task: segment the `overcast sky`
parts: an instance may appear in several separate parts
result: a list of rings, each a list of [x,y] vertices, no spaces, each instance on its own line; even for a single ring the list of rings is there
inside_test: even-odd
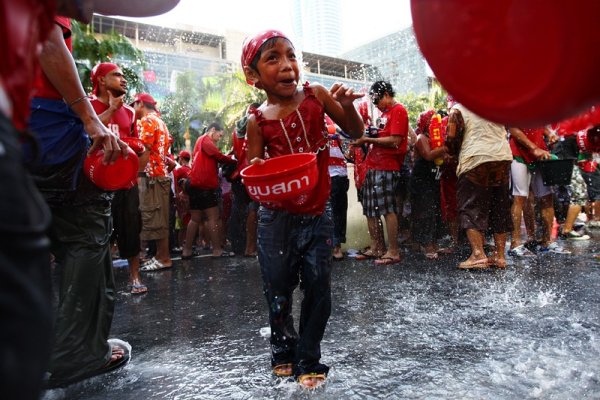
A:
[[[252,33],[269,28],[279,29],[291,35],[291,2],[287,0],[212,0],[208,1],[192,0],[180,0],[179,4],[169,13],[155,17],[134,19],[142,22],[175,27],[179,24],[191,25],[200,28],[208,28],[210,32],[218,34],[226,29],[234,29],[244,32]],[[411,25],[410,0],[343,0],[342,18],[343,52],[373,40],[407,27]]]

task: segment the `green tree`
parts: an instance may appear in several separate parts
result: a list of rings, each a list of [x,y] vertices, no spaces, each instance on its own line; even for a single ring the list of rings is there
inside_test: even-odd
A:
[[[164,99],[161,106],[162,117],[170,132],[174,140],[173,146],[175,151],[182,149],[186,146],[184,133],[189,131],[191,144],[194,144],[201,131],[203,122],[202,115],[200,111],[202,106],[201,83],[195,71],[188,71],[176,76],[175,91]]]
[[[101,62],[113,62],[119,64],[128,82],[128,96],[132,93],[144,91],[144,84],[140,77],[146,67],[146,63],[142,52],[138,49],[124,36],[116,32],[95,36],[91,25],[86,25],[73,21],[72,27],[73,35],[73,55],[76,62],[81,81],[86,91],[90,92],[92,88],[90,75],[92,67]]]

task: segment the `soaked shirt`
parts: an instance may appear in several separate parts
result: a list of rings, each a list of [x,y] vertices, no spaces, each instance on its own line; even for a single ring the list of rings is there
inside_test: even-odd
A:
[[[124,104],[112,114],[111,118],[107,126],[110,130],[121,138],[133,137],[133,133],[132,128],[135,121],[135,111],[129,106]],[[109,107],[109,105],[102,103],[98,98],[93,98],[90,102],[97,115],[104,113]]]
[[[408,135],[408,115],[406,110],[399,102],[389,109],[384,111],[380,119],[378,137],[400,136],[402,138],[398,148],[392,148],[375,145],[370,145],[370,149],[366,160],[367,168],[379,171],[399,171],[402,165],[407,151]]]
[[[137,130],[140,138],[149,150],[149,160],[146,166],[145,171],[148,177],[167,177],[169,174],[167,167],[166,159],[170,143],[170,139],[168,130],[164,122],[160,119],[156,113],[151,112],[139,120],[137,126]]]
[[[308,214],[319,215],[323,213],[330,193],[329,163],[328,134],[325,126],[323,105],[315,96],[307,81],[304,86],[305,97],[296,110],[284,118],[275,120],[268,120],[264,118],[260,110],[254,112],[263,137],[267,153],[270,157],[274,157],[288,154],[312,152],[317,154],[318,179],[315,188],[297,198],[279,203],[268,203],[270,208],[282,209],[294,214]]]

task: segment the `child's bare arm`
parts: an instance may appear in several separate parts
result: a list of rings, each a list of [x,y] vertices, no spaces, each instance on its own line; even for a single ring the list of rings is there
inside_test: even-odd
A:
[[[362,136],[364,131],[364,124],[361,118],[353,104],[354,100],[363,97],[365,94],[355,93],[352,89],[336,83],[332,87],[329,91],[321,85],[314,85],[313,88],[316,96],[323,104],[325,111],[342,130],[354,138],[358,138]]]
[[[249,116],[246,130],[248,151],[247,153],[248,161],[252,164],[258,163],[262,163],[264,158],[264,139],[260,133],[260,129],[254,115]]]

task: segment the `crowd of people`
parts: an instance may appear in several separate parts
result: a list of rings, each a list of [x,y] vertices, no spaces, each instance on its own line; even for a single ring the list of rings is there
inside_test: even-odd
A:
[[[382,266],[403,263],[401,243],[431,260],[457,252],[465,236],[471,256],[457,264],[459,269],[506,268],[506,256],[529,257],[535,252],[569,253],[556,239],[589,240],[576,224],[583,207],[588,211],[588,229],[600,227],[600,178],[597,163],[570,138],[561,140],[548,129],[506,127],[483,119],[460,104],[449,102],[447,110],[423,110],[415,130],[410,127],[407,109],[397,101],[391,83],[377,80],[367,95],[375,110],[364,101],[357,109],[355,102],[365,96],[337,83],[329,89],[308,82],[300,86],[300,72],[293,44],[281,31],[266,31],[244,42],[241,62],[247,83],[265,92],[267,101],[250,105],[232,133],[233,150],[225,155],[218,146],[226,131],[217,121],[208,125],[191,150],[182,149],[173,157],[173,141],[153,96],[139,92],[131,103],[126,103],[127,81],[117,63],[99,63],[92,71],[93,94],[84,93],[71,53],[71,25],[68,17],[56,16],[55,2],[26,1],[28,10],[18,17],[40,28],[36,38],[15,37],[29,52],[18,53],[2,46],[10,62],[0,76],[1,142],[0,161],[3,183],[14,188],[12,196],[3,195],[2,228],[15,245],[1,253],[2,286],[15,296],[0,305],[14,316],[3,321],[2,360],[15,360],[25,354],[26,363],[2,363],[2,387],[10,398],[36,398],[45,373],[45,387],[60,387],[119,368],[129,360],[131,348],[126,342],[109,338],[115,298],[112,260],[117,256],[128,261],[129,273],[128,289],[133,296],[149,292],[140,273],[172,268],[177,252],[183,261],[195,258],[204,248],[215,258],[238,256],[259,258],[271,330],[271,366],[276,377],[292,377],[308,389],[324,383],[330,367],[320,362],[320,345],[331,310],[331,262],[345,258],[349,180],[347,163],[354,163],[354,180],[370,240],[355,258]],[[259,204],[248,196],[240,175],[243,168],[278,156],[306,152],[317,154],[317,186],[295,199]],[[139,163],[138,179],[130,186],[113,192],[100,189],[81,171],[85,155],[102,148],[105,164],[127,156],[129,147],[135,148]],[[555,157],[580,159],[569,183],[558,188],[545,184],[538,161]],[[51,257],[61,277],[53,319],[48,305]],[[292,294],[301,281],[304,296],[297,330],[291,315]],[[86,20],[81,8],[66,0],[57,2],[61,14]],[[137,15],[135,10],[108,2],[89,9]],[[24,164],[16,137],[28,138],[26,128],[36,136],[38,145],[24,144]],[[146,4],[146,14],[162,12],[178,2],[166,4]],[[23,214],[6,213],[15,200],[22,204]],[[525,220],[528,241],[521,240],[521,219]],[[494,245],[486,249],[486,236],[492,236]],[[556,219],[563,226],[553,235]],[[42,52],[37,58],[36,47],[43,42]],[[33,99],[22,95],[36,89]],[[18,72],[19,62],[30,67]],[[37,61],[42,69],[35,75]]]

